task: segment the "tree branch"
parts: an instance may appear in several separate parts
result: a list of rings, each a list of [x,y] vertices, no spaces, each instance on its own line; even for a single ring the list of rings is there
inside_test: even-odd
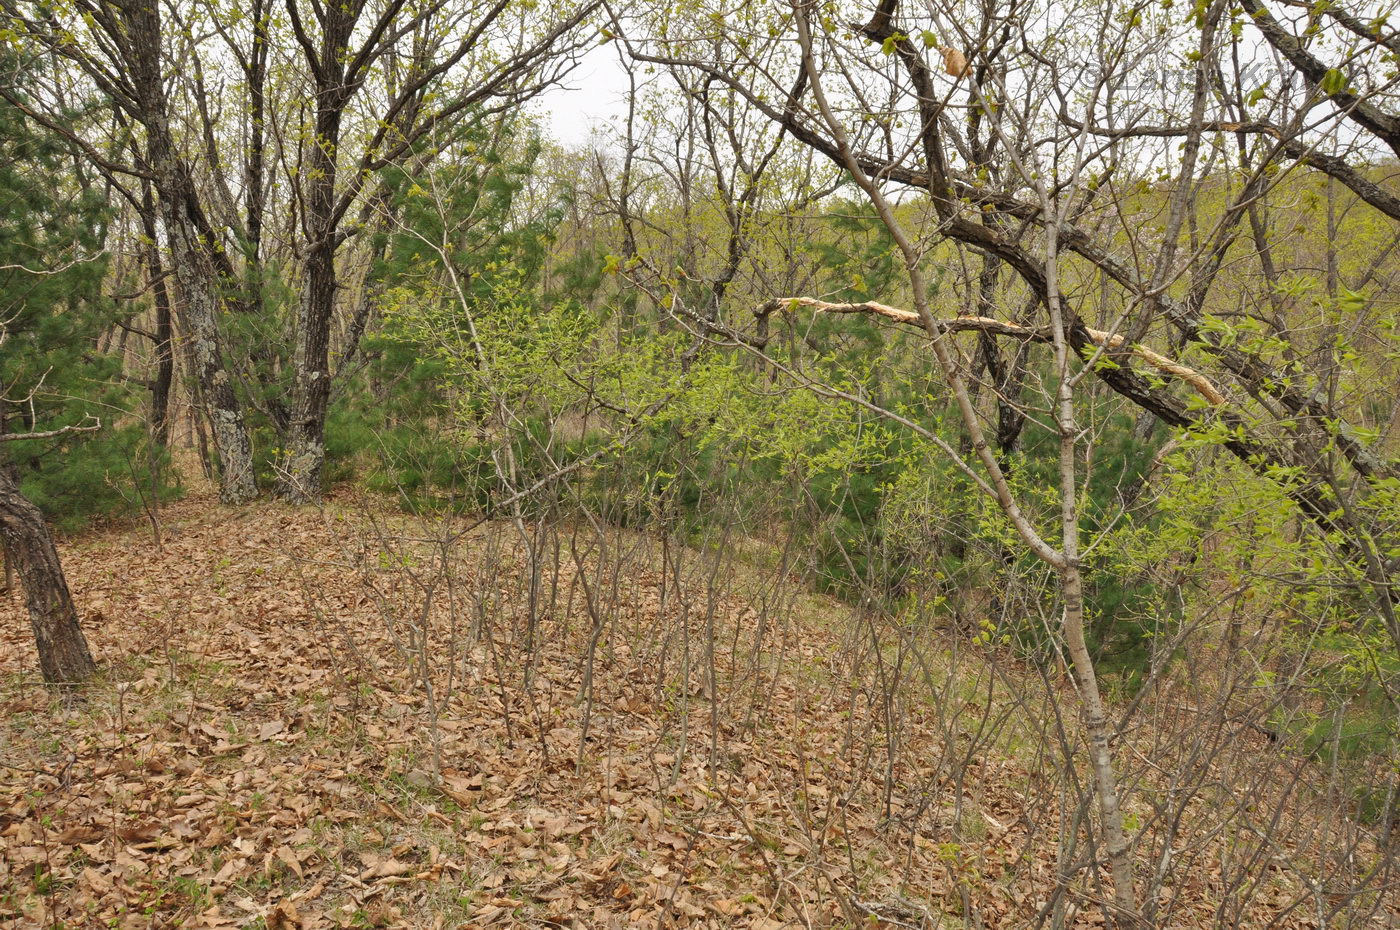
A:
[[[54,430],[19,433],[10,433],[0,434],[0,442],[36,440],[54,438],[73,433],[82,432],[92,432],[100,429],[102,425],[100,419],[89,414],[85,420],[95,421],[90,425],[77,424],[65,426]]]
[[[862,313],[881,316],[902,324],[924,329],[924,324],[916,313],[873,302],[853,303],[832,303],[809,297],[771,299],[754,312],[756,316],[766,316],[774,311],[802,306],[811,307],[819,312],[842,314]],[[1051,342],[1052,334],[1047,327],[1035,328],[982,316],[959,316],[955,318],[934,321],[938,331],[945,333],[975,331],[1046,343]],[[1223,393],[1203,374],[1139,344],[1127,347],[1131,353],[1162,373],[1171,375],[1187,383],[1212,405],[1222,405],[1228,402]],[[1122,348],[1127,342],[1123,336],[1085,327],[1085,332],[1096,345],[1107,348]]]

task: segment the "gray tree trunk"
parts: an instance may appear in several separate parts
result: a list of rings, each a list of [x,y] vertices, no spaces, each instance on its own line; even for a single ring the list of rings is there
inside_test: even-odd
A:
[[[182,298],[182,307],[191,335],[195,372],[210,421],[220,465],[220,496],[225,503],[243,503],[257,496],[250,441],[242,410],[224,361],[217,321],[221,301],[219,273],[216,263],[218,245],[208,230],[189,169],[178,153],[171,130],[162,70],[162,26],[158,4],[133,4],[121,8],[126,42],[121,51],[133,82],[137,109],[146,133],[146,157],[154,178],[161,218],[169,238],[171,263]]]
[[[352,93],[345,81],[346,64],[341,49],[349,42],[359,13],[348,8],[329,9],[323,25],[316,94],[315,144],[310,147],[306,204],[307,250],[304,281],[298,308],[294,358],[294,382],[287,453],[279,470],[277,494],[295,503],[317,502],[321,498],[325,457],[325,424],[330,394],[329,348],[338,282],[335,261],[338,244],[336,190],[342,115]]]
[[[316,246],[308,262],[302,298],[298,308],[298,323],[294,357],[294,381],[288,452],[279,473],[277,493],[286,500],[297,503],[315,502],[321,498],[325,457],[325,424],[330,393],[329,351],[330,329],[336,286],[333,249],[323,242]]]
[[[190,332],[196,374],[207,409],[220,466],[220,499],[226,503],[243,503],[257,496],[250,441],[240,404],[224,362],[217,323],[218,298],[215,291],[217,283],[205,257],[200,254],[201,244],[188,223],[182,222],[178,205],[173,206],[162,196],[164,219],[171,232],[172,261],[183,298],[183,308]]]

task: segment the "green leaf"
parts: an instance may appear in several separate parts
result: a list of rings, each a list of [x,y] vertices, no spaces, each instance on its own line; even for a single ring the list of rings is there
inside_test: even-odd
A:
[[[1364,310],[1367,304],[1367,299],[1365,295],[1351,290],[1343,286],[1340,290],[1340,294],[1337,301],[1339,311],[1343,313],[1358,314]]]

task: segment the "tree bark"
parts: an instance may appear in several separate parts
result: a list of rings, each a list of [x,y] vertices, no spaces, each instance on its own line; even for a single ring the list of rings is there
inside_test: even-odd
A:
[[[178,153],[171,129],[161,67],[162,27],[158,5],[135,4],[122,9],[123,56],[137,96],[132,105],[146,132],[146,158],[154,179],[160,211],[169,239],[171,264],[183,298],[182,306],[192,338],[196,377],[207,408],[220,465],[220,498],[226,503],[243,503],[257,496],[250,441],[241,406],[224,361],[217,319],[221,304],[217,244],[205,231],[208,227],[188,167]]]
[[[8,560],[12,562],[22,580],[44,680],[54,686],[71,686],[89,679],[97,670],[80,625],[52,537],[38,508],[22,494],[13,477],[5,467],[0,467],[0,536],[3,540]]]
[[[170,424],[170,398],[174,377],[173,326],[169,294],[164,280],[157,278],[154,285],[155,293],[156,319],[155,324],[157,367],[151,387],[152,401],[152,435],[157,446],[164,448],[169,444]],[[151,266],[156,273],[160,275],[159,264]]]
[[[295,377],[288,453],[279,474],[278,494],[289,502],[303,503],[316,501],[321,497],[325,454],[324,436],[331,381],[329,371],[329,338],[336,286],[333,247],[318,244],[307,264],[303,294],[298,307],[297,332],[294,356]]]
[[[1112,870],[1115,920],[1122,927],[1143,926],[1134,883],[1134,864],[1131,838],[1126,830],[1114,768],[1111,741],[1116,734],[1102,699],[1094,666],[1085,637],[1085,615],[1082,571],[1076,559],[1060,569],[1061,591],[1064,601],[1063,631],[1073,677],[1079,696],[1096,796],[1100,810],[1102,835]]]
[[[1076,418],[1072,358],[1075,354],[1067,336],[1059,286],[1058,228],[1052,220],[1047,220],[1046,294],[1052,332],[1056,379],[1055,416],[1060,438],[1059,460],[1062,564],[1058,566],[1063,607],[1063,633],[1078,694],[1101,819],[1101,833],[1112,869],[1115,925],[1122,927],[1143,926],[1135,887],[1132,842],[1125,829],[1110,741],[1116,734],[1103,702],[1092,657],[1085,636],[1086,615],[1080,541],[1079,486],[1077,471],[1080,430]],[[1051,215],[1050,200],[1044,188],[1039,186],[1047,216]]]
[[[337,280],[335,261],[338,243],[337,174],[342,115],[355,88],[349,86],[345,51],[359,16],[359,8],[331,6],[321,16],[321,42],[318,55],[309,61],[317,81],[315,135],[309,154],[305,228],[307,247],[301,298],[298,304],[294,354],[294,380],[287,454],[279,470],[278,492],[285,500],[302,504],[320,499],[325,458],[324,431],[330,391],[329,347]]]
[[[173,327],[170,297],[159,249],[156,209],[150,186],[143,184],[141,215],[142,228],[147,241],[144,256],[155,305],[155,342],[156,370],[150,383],[152,409],[151,416],[151,435],[156,445],[163,449],[168,445],[170,428],[170,397],[174,376]]]
[[[183,307],[191,334],[196,376],[206,405],[220,466],[220,499],[226,503],[243,504],[257,496],[250,441],[240,404],[225,365],[217,322],[218,303],[217,280],[204,252],[211,245],[203,243],[183,212],[183,204],[179,201],[182,171],[167,164],[161,172],[161,201],[163,217],[170,233],[171,259],[183,297]]]

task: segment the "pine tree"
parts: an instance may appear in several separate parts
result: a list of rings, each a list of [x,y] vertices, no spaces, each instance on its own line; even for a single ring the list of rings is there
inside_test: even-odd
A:
[[[96,448],[80,441],[95,433],[100,421],[88,411],[90,400],[112,400],[113,390],[102,385],[117,383],[115,362],[96,353],[97,336],[111,321],[110,313],[98,290],[105,270],[105,220],[101,194],[87,185],[52,137],[36,127],[13,104],[0,104],[0,534],[8,561],[23,581],[43,677],[52,684],[72,684],[90,677],[95,669],[51,534],[40,510],[22,489],[31,476],[40,479],[65,472],[58,460],[84,458],[79,450]],[[22,62],[0,59],[0,77],[14,96],[24,87]]]

